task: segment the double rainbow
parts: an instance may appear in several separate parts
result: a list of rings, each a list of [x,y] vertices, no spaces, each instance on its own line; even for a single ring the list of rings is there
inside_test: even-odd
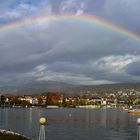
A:
[[[30,25],[40,22],[38,23],[46,24],[50,21],[52,20],[59,21],[59,20],[61,21],[69,19],[69,20],[73,20],[81,22],[85,22],[95,25],[95,24],[99,26],[103,27],[118,33],[122,35],[126,36],[135,40],[140,41],[140,35],[134,32],[128,30],[118,25],[116,25],[106,20],[100,18],[94,15],[90,15],[84,14],[79,16],[71,15],[54,15],[44,16],[40,16],[28,18],[23,19],[15,21],[16,22],[13,22],[5,24],[1,24],[0,27],[0,32],[6,31],[11,29],[15,29],[15,28],[24,26],[25,25]]]

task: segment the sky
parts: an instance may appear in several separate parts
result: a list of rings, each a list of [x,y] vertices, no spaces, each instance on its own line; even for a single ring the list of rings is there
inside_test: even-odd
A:
[[[122,28],[140,36],[140,0],[1,0],[0,9],[0,87],[10,85],[18,85],[36,81],[57,81],[75,84],[92,85],[118,83],[131,83],[140,82],[140,39],[136,39],[98,24],[91,24],[90,22],[82,20],[74,20],[69,16],[71,15],[76,18],[85,15],[95,16],[108,22],[116,25]],[[48,17],[52,16],[55,18],[56,14],[57,16],[66,15],[66,19],[49,20],[44,23],[39,20],[36,20],[32,17]],[[21,25],[8,28],[7,25],[11,25],[19,21],[23,20],[27,19],[31,20],[30,24]],[[4,25],[6,29],[2,29]]]

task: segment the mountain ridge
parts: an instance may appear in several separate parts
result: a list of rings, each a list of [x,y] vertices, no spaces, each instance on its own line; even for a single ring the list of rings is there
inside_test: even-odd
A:
[[[54,91],[68,93],[83,93],[89,91],[98,92],[102,93],[103,92],[112,92],[114,91],[131,89],[140,90],[140,83],[120,83],[112,84],[94,85],[78,85],[70,84],[62,82],[52,81],[40,81],[38,82],[30,82],[30,83],[18,86],[9,86],[1,87],[0,90],[0,94],[10,94],[23,95],[30,94],[30,95],[34,94],[38,94],[44,92],[50,91]]]

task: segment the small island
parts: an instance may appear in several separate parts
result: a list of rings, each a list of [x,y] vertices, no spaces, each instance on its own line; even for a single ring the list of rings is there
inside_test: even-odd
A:
[[[0,140],[31,140],[31,139],[21,135],[17,133],[12,132],[10,131],[0,130]]]

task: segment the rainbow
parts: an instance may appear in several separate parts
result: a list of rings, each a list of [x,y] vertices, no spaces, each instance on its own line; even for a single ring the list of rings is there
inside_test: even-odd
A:
[[[15,28],[24,26],[25,25],[30,25],[40,22],[38,23],[46,24],[50,21],[55,21],[68,20],[66,19],[72,20],[76,20],[81,22],[85,22],[100,26],[108,29],[118,33],[122,35],[126,36],[135,40],[140,41],[140,35],[134,32],[128,30],[118,25],[112,23],[104,19],[98,17],[94,15],[83,14],[83,15],[76,16],[74,15],[56,15],[42,16],[38,16],[34,17],[26,18],[19,20],[17,20],[17,21],[5,24],[1,24],[0,27],[0,32],[6,31],[11,29],[15,29]]]

